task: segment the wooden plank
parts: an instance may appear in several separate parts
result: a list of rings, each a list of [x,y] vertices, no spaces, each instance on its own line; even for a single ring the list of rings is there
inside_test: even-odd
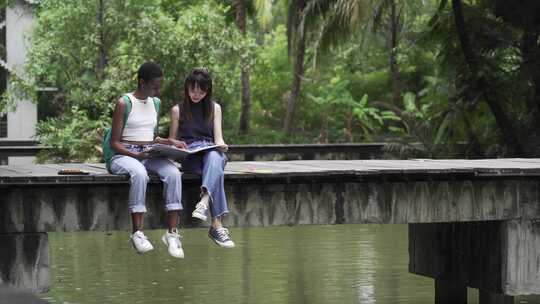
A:
[[[389,175],[394,176],[414,174],[421,175],[458,174],[469,173],[473,176],[503,177],[508,176],[540,176],[540,159],[499,159],[477,160],[446,159],[446,160],[417,159],[413,160],[315,160],[228,162],[225,172],[228,179],[270,178],[311,177],[315,178],[336,176],[363,175],[375,175],[380,176]],[[51,164],[16,166],[0,166],[0,184],[63,183],[89,183],[126,182],[128,177],[109,174],[103,164],[67,163],[69,164]],[[62,169],[73,169],[75,168],[89,172],[89,175],[59,176],[58,171]],[[152,181],[157,181],[153,176]]]
[[[527,166],[512,167],[510,163],[494,163],[481,166],[472,166],[469,164],[479,164],[473,163],[466,164],[453,162],[452,165],[446,164],[440,162],[420,163],[413,161],[398,161],[394,162],[388,161],[384,162],[378,161],[363,162],[357,161],[289,161],[287,162],[230,162],[226,169],[231,172],[255,173],[259,172],[274,172],[278,173],[330,171],[349,171],[353,170],[358,172],[365,171],[376,171],[393,172],[410,171],[414,172],[421,171],[433,171],[437,172],[446,171],[472,171],[508,169],[516,171],[531,170],[535,171],[540,169],[540,165],[535,167]],[[107,172],[103,167],[90,164],[49,164],[47,165],[38,165],[30,167],[12,166],[1,166],[5,168],[0,168],[0,175],[23,174],[48,174],[52,173],[63,168],[81,168],[90,172],[98,174],[103,174]]]
[[[517,164],[515,162],[500,160],[436,160],[438,161],[430,160],[425,160],[430,166],[443,165],[450,166],[456,168],[461,168],[458,170],[464,172],[468,171],[477,173],[479,175],[505,175],[509,176],[524,175],[535,175],[540,173],[540,163],[534,164],[529,162],[527,165]]]
[[[10,176],[25,175],[28,173],[26,172],[22,172],[16,168],[4,166],[0,166],[0,167],[4,167],[0,169],[0,177],[5,176]]]
[[[369,174],[369,171],[378,171],[379,174],[390,174],[394,175],[399,174],[426,174],[428,173],[433,174],[450,173],[453,171],[449,168],[444,167],[442,168],[436,168],[430,167],[423,165],[419,165],[412,163],[399,162],[395,163],[383,162],[378,162],[368,163],[355,161],[351,161],[348,165],[354,167],[354,170],[359,173],[362,174],[367,171]]]
[[[284,177],[290,177],[294,176],[299,177],[314,177],[349,174],[354,174],[354,171],[350,170],[336,170],[335,168],[329,169],[322,168],[320,167],[299,165],[291,162],[242,162],[238,163],[234,162],[229,164],[226,169],[227,176],[231,178],[254,177],[271,177],[275,178]],[[316,165],[315,161],[313,164]]]
[[[505,161],[517,163],[529,164],[536,165],[540,165],[540,159],[528,158],[507,158],[509,159],[505,159]]]
[[[277,169],[289,172],[292,171],[305,172],[328,171],[351,171],[351,165],[345,166],[341,165],[333,161],[288,161],[286,162],[276,162],[272,163],[272,166]]]
[[[309,178],[315,178],[326,177],[331,178],[335,176],[366,175],[375,175],[379,174],[379,170],[365,169],[360,172],[352,168],[350,164],[342,164],[338,167],[336,161],[285,161],[279,162],[275,162],[234,162],[226,168],[227,177],[235,179],[242,178],[258,177],[265,178],[288,178],[292,177]]]
[[[353,166],[345,161],[336,161],[320,161],[317,163],[310,163],[306,161],[290,161],[295,162],[297,166],[310,167],[319,169],[320,171],[328,174],[340,172],[348,174],[363,175],[379,175],[381,170],[375,166],[370,168],[366,166],[359,167],[357,166]]]
[[[107,173],[106,171],[91,167],[85,164],[67,163],[63,163],[61,164],[47,164],[41,165],[42,167],[49,168],[53,170],[56,170],[57,174],[60,170],[67,169],[78,169],[87,172],[91,174],[102,174]]]
[[[511,160],[503,159],[490,159],[468,160],[459,160],[423,160],[426,162],[431,164],[436,165],[437,163],[445,165],[473,168],[487,169],[492,168],[502,168],[523,169],[540,168],[540,162],[531,159],[526,161],[522,160],[510,159]]]
[[[292,161],[282,162],[274,161],[276,162],[232,162],[228,164],[227,169],[234,172],[255,173],[274,173],[278,174],[285,173],[315,173],[323,171],[338,171],[339,169],[334,168],[331,170],[326,169],[320,165],[315,161],[311,162],[311,165],[307,166],[302,164],[296,163]]]
[[[106,173],[107,173],[106,165],[103,163],[85,163],[85,165],[91,168],[93,168],[101,170]]]
[[[13,174],[13,175],[18,176],[22,175],[23,176],[36,176],[53,175],[57,172],[48,168],[42,166],[44,165],[27,165],[23,166],[1,166],[6,168],[0,168],[0,177],[5,175],[9,176]]]

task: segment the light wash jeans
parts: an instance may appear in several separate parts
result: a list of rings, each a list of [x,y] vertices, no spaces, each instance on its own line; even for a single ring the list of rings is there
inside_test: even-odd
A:
[[[211,199],[210,206],[212,217],[222,216],[223,215],[229,213],[224,187],[224,169],[227,162],[227,158],[224,153],[217,150],[211,150],[187,156],[183,162],[182,167],[183,171],[190,171],[202,175],[202,184],[201,188],[208,192]],[[215,144],[213,142],[205,141],[195,141],[188,144],[188,149],[193,149]]]
[[[148,172],[152,172],[157,173],[164,185],[165,211],[182,210],[181,199],[182,188],[181,181],[182,174],[174,164],[173,162],[166,158],[158,157],[145,159],[141,161],[132,157],[120,154],[113,156],[111,163],[111,172],[114,174],[130,174],[129,209],[130,213],[139,213],[147,211],[145,204],[147,184],[149,179]],[[133,145],[123,144],[128,149],[135,152],[141,152],[145,147]]]

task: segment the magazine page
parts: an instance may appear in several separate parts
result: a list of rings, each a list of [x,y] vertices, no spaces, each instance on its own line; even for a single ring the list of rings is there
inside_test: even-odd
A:
[[[174,146],[170,145],[160,144],[155,144],[146,151],[144,151],[149,153],[151,157],[165,157],[173,159],[173,160],[182,161],[187,155],[192,154],[199,153],[199,152],[217,148],[222,148],[226,145],[214,145],[195,149],[189,150],[178,148]]]
[[[186,156],[191,153],[185,149],[181,149],[174,146],[162,144],[153,144],[152,147],[145,151],[149,153],[151,157],[165,157],[170,158],[176,160],[182,160]]]
[[[192,154],[207,150],[218,148],[222,148],[227,147],[224,145],[212,145],[210,146],[188,150],[190,154]]]

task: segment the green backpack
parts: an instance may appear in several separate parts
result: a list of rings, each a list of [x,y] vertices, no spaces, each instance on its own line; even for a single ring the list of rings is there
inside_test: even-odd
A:
[[[106,167],[109,173],[111,173],[110,166],[112,157],[115,155],[115,152],[111,145],[112,127],[105,129],[103,136],[102,148],[103,154],[103,158],[106,164]],[[123,96],[125,103],[125,109],[123,117],[122,131],[125,126],[127,120],[132,107],[131,99],[126,95]],[[154,106],[156,111],[157,118],[157,122],[155,132],[154,130],[154,135],[158,134],[159,118],[160,102],[160,98],[153,97]]]

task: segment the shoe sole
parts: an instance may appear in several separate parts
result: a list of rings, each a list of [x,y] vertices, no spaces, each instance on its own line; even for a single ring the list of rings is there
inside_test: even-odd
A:
[[[208,217],[204,215],[197,212],[198,213],[194,212],[192,213],[192,217],[197,218],[203,221],[205,221],[209,218]]]
[[[213,238],[209,233],[208,236],[217,246],[218,246],[222,248],[231,249],[229,248],[234,248],[235,246],[236,245],[230,246],[225,246],[220,243]]]
[[[143,251],[139,251],[135,246],[133,243],[134,242],[131,242],[132,246],[135,250],[137,253],[138,254],[142,255],[143,254],[153,250],[155,248],[151,247],[150,249]]]
[[[164,243],[168,250],[168,248],[168,244],[166,240],[166,236],[164,234],[161,239],[163,243]],[[169,255],[175,258],[178,258],[183,259],[184,257],[184,255],[183,255],[180,257],[174,256],[169,253],[168,251],[169,250],[166,251],[170,254]]]
[[[166,236],[164,234],[161,238],[162,241],[165,245],[166,246],[168,247],[168,244],[166,240]]]

